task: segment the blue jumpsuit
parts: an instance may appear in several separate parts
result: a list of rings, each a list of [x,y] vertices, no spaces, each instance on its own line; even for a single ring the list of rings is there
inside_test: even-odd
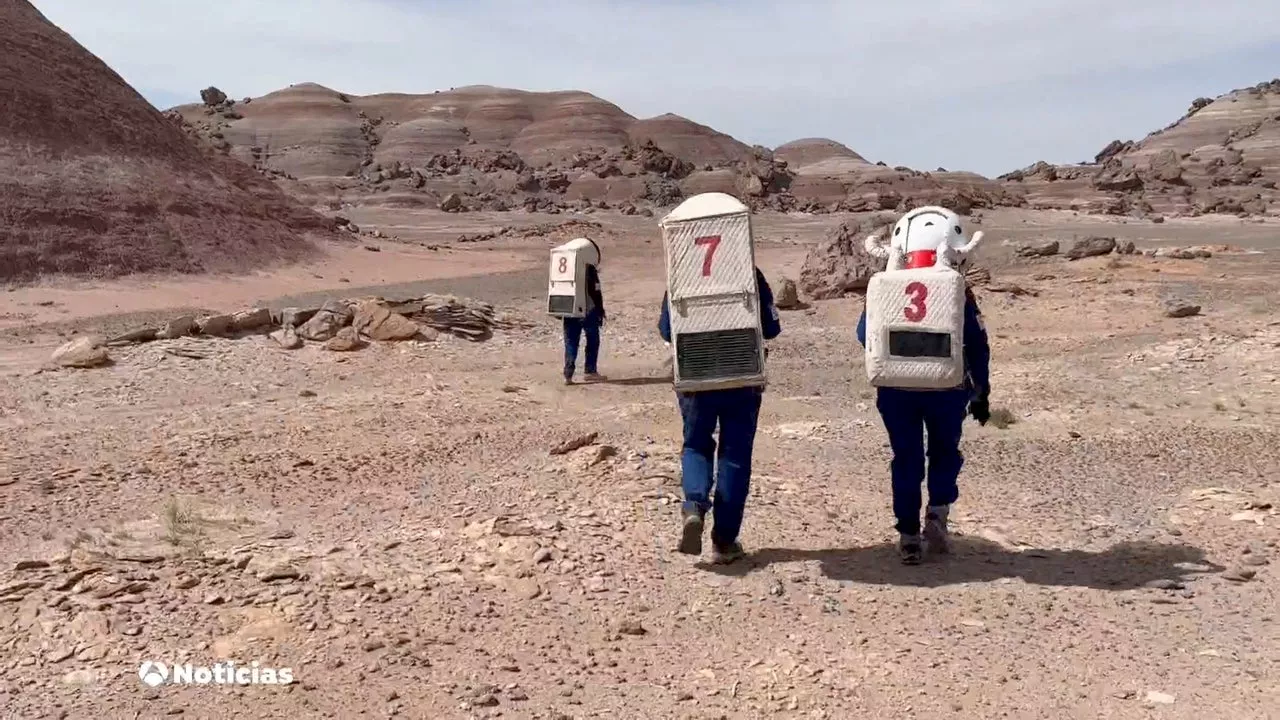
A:
[[[588,307],[585,317],[581,318],[563,317],[565,359],[563,373],[566,380],[572,380],[575,370],[581,337],[585,334],[586,340],[584,372],[589,375],[596,374],[600,344],[600,330],[602,321],[606,317],[597,268],[593,265],[587,265],[586,272]]]
[[[750,483],[752,455],[763,391],[760,386],[720,390],[677,393],[683,423],[682,478],[685,511],[703,514],[713,509],[712,542],[718,546],[729,546],[736,542],[743,520]],[[764,276],[757,267],[756,274],[763,338],[772,340],[782,332],[771,289]],[[672,342],[668,298],[664,295],[659,326],[660,333],[665,341]],[[719,448],[713,435],[719,424]]]
[[[924,390],[878,387],[876,404],[888,434],[893,455],[890,468],[896,529],[903,535],[919,535],[921,527],[920,513],[922,500],[921,484],[926,478],[926,457],[928,462],[927,481],[930,507],[949,506],[959,498],[958,477],[964,460],[959,448],[964,418],[970,412],[985,425],[988,413],[990,347],[975,296],[966,287],[964,345],[963,350],[966,368],[965,384],[956,388],[944,390]],[[866,313],[864,308],[857,327],[858,341],[865,347]],[[926,429],[928,434],[927,449],[922,436]]]

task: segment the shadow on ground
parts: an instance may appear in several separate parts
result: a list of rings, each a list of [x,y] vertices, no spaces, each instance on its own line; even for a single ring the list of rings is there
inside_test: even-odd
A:
[[[921,566],[906,566],[900,563],[894,544],[852,548],[807,550],[802,549],[764,548],[753,552],[744,560],[729,566],[708,565],[704,568],[720,574],[741,576],[773,564],[818,561],[823,576],[835,580],[877,585],[936,587],[965,583],[989,582],[1005,578],[1017,578],[1034,585],[1086,587],[1105,590],[1123,590],[1162,584],[1171,589],[1196,575],[1223,571],[1223,567],[1207,561],[1202,550],[1190,546],[1153,543],[1121,543],[1099,552],[1075,550],[1010,549],[981,538],[954,536],[952,555],[926,559]]]
[[[653,377],[613,378],[599,382],[603,384],[625,386],[642,386],[664,384],[669,384],[673,382],[672,376],[667,376]]]

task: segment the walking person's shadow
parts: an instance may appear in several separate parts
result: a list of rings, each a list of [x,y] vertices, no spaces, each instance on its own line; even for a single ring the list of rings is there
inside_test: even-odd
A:
[[[851,548],[809,549],[761,548],[733,565],[707,565],[706,569],[723,575],[742,576],[776,563],[818,561],[822,574],[829,579],[867,584],[930,587],[1018,578],[1029,584],[1049,586],[1074,586],[1108,590],[1127,590],[1151,585],[1175,590],[1194,575],[1223,571],[1224,567],[1207,561],[1202,550],[1190,546],[1145,542],[1120,543],[1099,552],[1028,548],[1017,551],[977,537],[952,535],[952,554],[932,559],[917,567],[900,564],[893,544]]]
[[[621,378],[616,379],[612,378],[600,381],[601,384],[624,386],[644,386],[651,385],[668,384],[672,383],[673,379],[671,375],[666,376]]]

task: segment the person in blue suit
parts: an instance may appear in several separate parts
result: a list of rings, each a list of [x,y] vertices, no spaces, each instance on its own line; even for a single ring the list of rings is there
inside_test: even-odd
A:
[[[572,384],[575,371],[581,338],[585,335],[586,341],[584,364],[584,381],[595,382],[606,380],[605,376],[598,373],[598,361],[600,345],[600,332],[606,320],[606,315],[598,271],[595,265],[588,264],[586,268],[587,298],[587,310],[583,318],[564,317],[563,321],[564,337],[564,366],[563,373],[566,386]]]
[[[753,448],[764,389],[759,386],[732,389],[677,393],[683,424],[683,443],[681,459],[684,500],[682,507],[682,529],[678,551],[684,554],[701,555],[703,543],[704,518],[709,509],[713,512],[714,527],[711,532],[714,562],[722,564],[734,562],[745,554],[738,538],[742,526],[750,484]],[[771,289],[763,274],[756,268],[762,335],[768,341],[781,334],[780,320]],[[659,325],[660,336],[668,343],[672,341],[668,297],[664,294]],[[719,425],[719,445],[714,435]]]
[[[964,460],[959,448],[964,420],[969,414],[983,426],[989,419],[989,373],[990,353],[989,342],[979,307],[971,289],[966,287],[964,343],[963,350],[967,377],[962,385],[953,389],[927,390],[878,387],[876,405],[888,434],[893,455],[890,467],[893,503],[902,561],[907,564],[919,564],[923,555],[920,513],[922,501],[921,485],[926,479],[929,497],[922,537],[931,552],[945,553],[949,550],[947,525],[950,506],[959,497],[958,478]],[[864,308],[857,327],[857,341],[866,347],[866,312]],[[927,446],[922,436],[926,430],[928,435]]]

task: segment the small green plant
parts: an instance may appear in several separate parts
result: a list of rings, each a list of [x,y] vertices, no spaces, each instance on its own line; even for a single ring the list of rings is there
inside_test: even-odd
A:
[[[199,544],[202,534],[199,515],[175,497],[169,499],[165,505],[163,518],[165,525],[165,534],[163,539],[173,545],[181,547],[196,548]]]
[[[995,427],[999,429],[1007,429],[1008,427],[1017,423],[1017,418],[1011,411],[1006,408],[993,408],[990,413],[990,418],[989,422]]]

